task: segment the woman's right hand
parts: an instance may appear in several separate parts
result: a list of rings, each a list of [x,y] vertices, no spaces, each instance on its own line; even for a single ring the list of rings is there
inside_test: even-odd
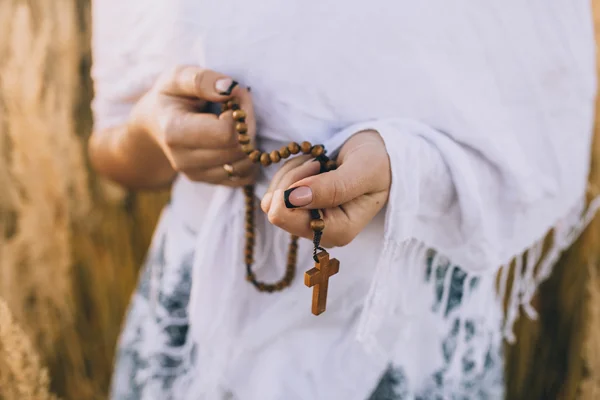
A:
[[[258,167],[251,162],[246,154],[241,151],[234,128],[232,111],[225,112],[218,116],[207,111],[208,102],[220,103],[234,97],[239,101],[241,108],[247,113],[248,134],[254,139],[256,125],[249,91],[240,87],[231,78],[213,71],[191,66],[180,66],[162,75],[151,90],[140,99],[134,108],[127,128],[136,131],[146,131],[162,150],[174,170],[187,176],[190,180],[230,186],[240,186],[253,183]]]

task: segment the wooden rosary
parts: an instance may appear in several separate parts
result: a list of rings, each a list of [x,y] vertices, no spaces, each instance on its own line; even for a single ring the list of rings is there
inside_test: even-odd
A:
[[[331,171],[337,167],[336,161],[328,159],[323,145],[314,145],[306,141],[299,144],[294,141],[278,150],[267,153],[254,148],[250,137],[247,133],[246,112],[240,108],[238,102],[234,99],[224,103],[222,108],[223,112],[232,110],[235,128],[242,151],[247,154],[252,162],[268,166],[299,153],[313,156],[320,164],[320,173]],[[298,240],[297,236],[292,235],[289,247],[285,274],[280,280],[274,283],[268,283],[260,282],[252,269],[255,238],[254,216],[255,208],[254,185],[248,185],[243,187],[245,198],[245,235],[246,239],[245,250],[246,278],[258,291],[270,293],[283,290],[291,285],[296,271]],[[329,277],[339,272],[339,261],[335,259],[330,260],[328,252],[319,245],[325,225],[318,210],[310,210],[311,218],[310,226],[313,233],[313,258],[316,266],[305,273],[305,285],[313,288],[312,313],[317,316],[326,310],[326,303]],[[233,176],[233,171],[226,169],[228,175]]]

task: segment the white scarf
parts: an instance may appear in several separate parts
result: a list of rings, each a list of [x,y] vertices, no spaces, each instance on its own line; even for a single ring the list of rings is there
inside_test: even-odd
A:
[[[328,150],[336,150],[351,135],[363,129],[376,129],[384,139],[391,160],[392,186],[385,216],[384,243],[361,314],[357,338],[373,366],[384,366],[388,355],[410,331],[414,317],[432,312],[421,298],[426,289],[420,273],[430,248],[459,266],[471,277],[493,280],[501,267],[515,262],[519,272],[509,285],[507,268],[502,269],[499,290],[482,299],[470,299],[460,312],[464,317],[503,297],[510,286],[509,306],[501,333],[513,341],[512,326],[522,306],[532,318],[536,312],[528,305],[538,284],[548,276],[560,253],[574,241],[598,209],[598,200],[584,211],[596,90],[593,35],[589,0],[509,0],[501,3],[428,1],[406,2],[321,1],[318,6],[290,0],[284,5],[272,0],[244,13],[234,12],[248,3],[236,0],[220,6],[182,0],[179,5],[179,22],[187,29],[198,23],[201,28],[194,33],[174,35],[180,48],[195,43],[198,34],[204,35],[200,55],[174,56],[228,73],[253,88],[258,118],[265,127],[258,135],[276,141],[323,139]],[[253,295],[243,276],[243,200],[241,191],[220,187],[214,193],[197,241],[190,314],[193,340],[200,344],[198,358],[210,367],[192,378],[194,400],[203,392],[211,400],[219,386],[232,384],[223,377],[232,363],[244,364],[244,353],[260,330],[260,321],[247,321],[243,306]],[[285,310],[308,307],[293,290],[277,301],[278,330],[284,331],[298,323]],[[312,120],[331,120],[327,132],[315,132]],[[310,55],[321,64],[301,64],[294,54]],[[285,249],[285,235],[272,237],[274,249]],[[542,241],[552,231],[553,247],[542,254]],[[281,251],[273,251],[273,265],[283,265]],[[293,36],[293,26],[307,23],[300,36]],[[293,125],[294,112],[305,119],[302,126]],[[101,90],[95,108],[104,111]],[[298,265],[309,265],[309,259],[300,259]],[[306,246],[299,254],[311,252]]]

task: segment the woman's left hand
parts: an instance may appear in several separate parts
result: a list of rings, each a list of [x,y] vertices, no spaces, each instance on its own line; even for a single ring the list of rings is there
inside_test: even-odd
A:
[[[320,164],[308,156],[299,156],[287,162],[275,175],[268,190],[261,203],[261,207],[268,216],[270,222],[294,235],[312,239],[313,233],[310,227],[310,213],[305,210],[314,209],[322,210],[325,223],[321,244],[325,247],[343,246],[351,242],[385,205],[388,198],[391,182],[390,162],[383,139],[376,131],[363,131],[354,135],[343,145],[337,159],[338,169],[319,175]]]

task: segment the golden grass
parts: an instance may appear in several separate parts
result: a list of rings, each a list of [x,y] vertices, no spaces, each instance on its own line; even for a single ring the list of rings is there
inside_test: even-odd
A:
[[[10,400],[14,399],[25,400],[52,400],[57,398],[49,392],[49,380],[47,370],[41,367],[39,358],[25,333],[17,326],[7,305],[4,301],[0,300],[0,398]]]
[[[166,199],[165,195],[132,195],[101,181],[89,171],[85,155],[85,141],[91,129],[90,101],[92,94],[89,72],[90,59],[89,38],[90,28],[89,1],[65,0],[1,0],[0,5],[0,155],[0,294],[12,311],[11,326],[18,326],[28,334],[32,344],[23,356],[30,360],[36,351],[40,356],[39,363],[49,366],[52,391],[65,399],[88,400],[106,398],[115,344],[122,318],[159,211]],[[26,379],[13,391],[8,384],[0,386],[0,400],[21,400]],[[14,358],[0,362],[0,377],[15,367]],[[9,348],[8,337],[0,336],[0,347]],[[37,382],[31,379],[33,391]]]

